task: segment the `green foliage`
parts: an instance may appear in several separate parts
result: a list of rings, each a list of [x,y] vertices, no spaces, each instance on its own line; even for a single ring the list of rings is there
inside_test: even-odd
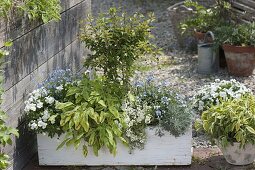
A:
[[[67,96],[70,99],[69,102],[61,103],[57,103],[56,107],[64,112],[61,116],[60,124],[66,132],[65,140],[60,144],[58,148],[60,148],[64,145],[68,146],[72,145],[77,149],[82,142],[83,146],[83,152],[85,157],[88,152],[88,146],[92,147],[95,155],[98,155],[98,151],[104,146],[108,148],[111,153],[115,155],[117,150],[117,139],[127,143],[123,137],[123,133],[121,128],[125,127],[124,118],[123,119],[124,114],[120,110],[121,102],[112,89],[105,85],[104,77],[95,77],[95,79],[91,80],[85,74],[83,78],[77,85],[72,86],[68,89]]]
[[[231,7],[229,3],[221,0],[217,1],[215,6],[208,8],[202,5],[201,5],[197,2],[190,0],[186,0],[184,4],[188,7],[193,8],[194,8],[194,14],[180,24],[180,27],[183,33],[187,32],[188,31],[193,31],[195,30],[199,32],[203,32],[212,31],[216,28],[224,23],[229,22],[230,14],[230,7]]]
[[[252,95],[245,95],[238,99],[224,101],[220,104],[212,107],[202,113],[201,120],[196,122],[196,126],[198,130],[204,130],[211,138],[216,140],[224,147],[230,143],[239,142],[243,148],[248,143],[255,144],[255,97]]]
[[[21,9],[28,15],[29,19],[34,20],[40,18],[45,23],[47,23],[52,20],[60,20],[60,12],[61,8],[60,4],[60,0],[25,0],[24,2],[24,6],[21,6]]]
[[[5,120],[7,117],[6,113],[1,110],[0,111],[0,145],[1,147],[5,147],[6,145],[10,145],[12,144],[11,135],[17,136],[18,138],[18,132],[17,130],[6,125]],[[4,63],[3,60],[5,55],[8,55],[8,51],[2,50],[0,48],[0,61],[1,59],[0,66],[1,71],[0,86],[0,96],[2,96],[3,92],[2,86],[3,82],[2,68]],[[0,169],[6,169],[9,164],[9,160],[8,162],[9,156],[4,153],[1,150],[0,155]],[[11,42],[7,42],[3,45],[5,45],[5,47],[11,46],[12,44]],[[1,100],[0,103],[1,105]]]
[[[217,28],[215,33],[216,37],[216,44],[219,45],[226,44],[238,46],[255,46],[255,23],[253,22],[254,23],[249,23],[237,25],[230,25],[224,26]]]
[[[0,18],[2,16],[6,18],[8,17],[9,12],[11,9],[13,5],[13,0],[1,0],[0,3]]]
[[[2,60],[4,57],[5,56],[9,54],[10,53],[6,50],[0,49],[0,60]],[[4,47],[8,47],[12,46],[12,42],[10,40],[9,42],[5,42],[4,45]],[[2,61],[1,61],[0,66],[4,65],[3,64]],[[1,65],[1,63],[2,63],[2,64]]]
[[[17,130],[6,125],[5,120],[7,116],[3,111],[0,111],[0,145],[4,147],[7,145],[12,145],[11,135],[14,135],[18,137],[18,135],[19,135]],[[9,160],[8,162],[9,156],[1,151],[0,154],[0,169],[6,169],[9,164]]]
[[[136,13],[132,16],[128,16],[125,12],[121,14],[121,11],[115,8],[111,8],[108,13],[101,14],[95,21],[93,17],[89,17],[86,21],[82,30],[81,37],[81,41],[84,42],[86,47],[93,51],[93,52],[85,62],[85,66],[87,67],[91,66],[97,68],[102,69],[106,78],[110,82],[114,82],[121,85],[120,87],[123,87],[123,91],[127,91],[129,87],[129,80],[133,73],[134,62],[140,57],[145,54],[156,54],[158,51],[155,46],[151,44],[149,40],[152,38],[150,31],[152,27],[151,24],[154,20],[154,16],[149,14],[149,19],[140,14]]]
[[[9,162],[8,159],[9,161],[9,156],[3,153],[0,153],[0,169],[2,169],[2,170],[7,168],[8,164],[9,166]]]
[[[52,20],[60,20],[60,12],[61,8],[60,4],[60,0],[26,0],[22,1],[6,0],[1,0],[0,3],[0,17],[3,17],[8,19],[10,17],[10,13],[13,9],[21,11],[25,13],[31,21],[32,20],[40,19],[45,23],[47,23]]]

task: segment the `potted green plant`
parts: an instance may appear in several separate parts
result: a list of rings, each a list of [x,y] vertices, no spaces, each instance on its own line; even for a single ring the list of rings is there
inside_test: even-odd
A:
[[[93,80],[90,80],[88,75],[85,74],[82,79],[72,80],[70,75],[59,69],[54,76],[50,76],[42,86],[32,92],[29,98],[25,103],[25,110],[27,115],[28,125],[31,130],[37,133],[39,164],[42,165],[187,165],[191,164],[191,149],[192,134],[190,126],[192,117],[191,112],[184,99],[168,88],[164,85],[154,85],[149,77],[146,83],[136,83],[134,89],[125,100],[119,100],[118,94],[114,92],[118,85],[111,84],[113,88],[109,88],[103,76],[99,77],[95,75]],[[156,150],[152,157],[150,153]]]
[[[227,63],[228,69],[230,74],[237,76],[248,76],[252,75],[255,65],[255,23],[246,23],[248,24],[233,25],[223,26],[216,29],[216,44],[218,45],[222,45],[223,48],[226,56]]]
[[[253,163],[255,159],[255,109],[255,97],[251,94],[245,95],[238,99],[223,101],[221,104],[210,107],[210,108],[202,113],[201,120],[196,122],[196,127],[205,131],[206,134],[210,136],[212,140],[216,142],[221,149],[225,158],[228,163],[236,165],[245,165]]]
[[[182,22],[181,21],[180,27],[183,33],[192,31],[190,32],[194,33],[194,35],[198,41],[204,41],[205,33],[209,31],[212,31],[223,23],[228,22],[228,15],[223,15],[223,13],[225,14],[229,13],[230,5],[228,2],[222,1],[216,1],[216,3],[214,6],[210,7],[209,8],[199,4],[198,2],[195,2],[191,0],[188,0],[184,2],[184,5],[189,8],[194,8],[193,13],[190,17]]]
[[[149,41],[151,36],[150,31],[152,18],[147,19],[143,16],[138,14],[128,17],[125,13],[120,15],[120,11],[112,7],[107,14],[102,14],[95,22],[92,17],[88,19],[81,33],[81,39],[86,45],[93,52],[85,62],[85,66],[92,67],[95,71],[91,77],[86,72],[81,79],[72,80],[72,75],[67,75],[59,71],[55,76],[51,77],[38,89],[32,92],[26,102],[25,111],[27,115],[28,124],[31,130],[37,133],[39,165],[103,165],[187,165],[191,164],[191,157],[192,131],[190,127],[191,121],[191,116],[190,111],[185,103],[175,94],[155,86],[151,87],[147,94],[153,93],[156,95],[150,97],[156,102],[140,101],[140,99],[145,93],[144,88],[139,88],[139,91],[134,90],[131,82],[134,70],[134,62],[140,57],[145,54],[155,54],[159,50]],[[155,135],[158,129],[162,129],[164,136],[160,136]],[[154,124],[157,128],[146,128]]]

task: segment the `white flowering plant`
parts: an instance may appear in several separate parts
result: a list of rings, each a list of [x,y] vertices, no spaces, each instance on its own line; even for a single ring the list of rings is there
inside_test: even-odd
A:
[[[152,120],[152,116],[147,111],[150,107],[145,104],[142,106],[136,104],[134,100],[131,99],[134,97],[130,97],[129,100],[127,100],[123,103],[122,108],[125,114],[125,116],[124,120],[126,124],[126,128],[124,130],[125,137],[126,137],[129,144],[129,149],[130,147],[131,151],[136,148],[143,149],[146,142],[147,137],[146,135],[145,128],[150,124]]]
[[[177,137],[184,134],[190,126],[193,112],[189,105],[186,101],[183,96],[179,95],[176,91],[168,87],[168,83],[164,82],[157,84],[153,76],[149,76],[146,81],[135,82],[134,94],[135,94],[138,105],[142,106],[146,105],[146,113],[149,113],[151,116],[151,120],[150,125],[159,125],[158,131],[158,135],[163,135],[165,130],[166,131],[173,135]]]
[[[208,85],[206,85],[199,90],[197,94],[193,97],[193,108],[199,112],[202,112],[208,109],[212,106],[217,105],[224,101],[231,99],[237,99],[246,94],[250,94],[252,93],[250,89],[248,88],[243,84],[239,82],[234,79],[229,80],[224,80],[216,79],[216,80]]]
[[[31,130],[37,133],[45,133],[52,137],[56,134],[61,135],[63,131],[60,125],[60,115],[63,112],[55,107],[56,102],[64,102],[66,99],[67,88],[72,84],[75,76],[73,76],[71,70],[56,70],[40,85],[40,87],[29,94],[28,100],[25,101],[25,109],[24,109],[28,121],[28,125]]]

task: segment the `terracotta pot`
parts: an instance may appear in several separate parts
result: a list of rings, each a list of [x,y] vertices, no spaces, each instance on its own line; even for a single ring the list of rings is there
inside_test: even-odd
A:
[[[224,148],[220,146],[219,146],[227,162],[234,165],[247,165],[253,163],[255,159],[255,145],[250,144],[246,144],[244,148],[240,148],[240,143],[233,143],[233,145],[228,145],[228,146]]]
[[[205,38],[205,34],[207,33],[196,31],[194,31],[194,36],[199,43],[204,42]],[[210,37],[207,38],[208,41],[206,42],[212,43],[213,41],[214,40]]]
[[[252,75],[253,71],[255,67],[255,47],[246,47],[227,45],[223,45],[223,47],[227,63],[227,65],[229,73],[235,76],[248,76]]]

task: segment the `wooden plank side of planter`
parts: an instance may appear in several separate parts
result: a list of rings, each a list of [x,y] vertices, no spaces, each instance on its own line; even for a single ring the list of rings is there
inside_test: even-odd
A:
[[[92,148],[88,148],[89,152],[87,157],[83,156],[81,147],[76,150],[72,147],[64,147],[56,151],[57,146],[59,145],[63,138],[50,138],[46,136],[39,134],[37,136],[38,149],[39,163],[41,165],[66,165],[64,166],[73,165],[81,166],[84,165],[92,166],[111,165],[191,165],[192,149],[192,131],[193,130],[189,129],[186,134],[177,138],[173,136],[166,132],[164,136],[160,137],[155,134],[155,129],[146,129],[148,138],[144,150],[134,150],[130,155],[128,147],[123,146],[120,142],[117,145],[117,154],[115,157],[110,154],[108,150],[104,148],[99,151],[99,155],[97,158],[93,153]]]

